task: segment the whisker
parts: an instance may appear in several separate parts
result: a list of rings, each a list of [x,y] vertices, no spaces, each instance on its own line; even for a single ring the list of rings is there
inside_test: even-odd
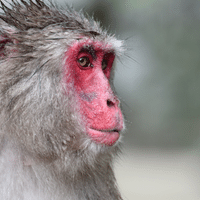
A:
[[[50,61],[50,59],[47,60],[47,61],[40,66],[38,66],[32,75],[28,78],[26,82],[27,82],[40,70],[41,70],[44,65]]]

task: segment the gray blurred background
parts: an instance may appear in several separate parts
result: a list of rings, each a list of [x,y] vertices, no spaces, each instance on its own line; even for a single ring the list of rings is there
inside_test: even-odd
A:
[[[127,51],[118,63],[115,81],[116,90],[122,102],[124,112],[126,119],[127,130],[124,136],[124,144],[123,153],[120,158],[116,160],[115,167],[119,186],[125,200],[200,200],[200,155],[199,151],[200,147],[200,0],[100,0],[63,0],[57,1],[60,4],[68,3],[71,4],[78,10],[82,8],[90,15],[94,15],[95,19],[101,21],[102,25],[112,33],[116,34],[119,39],[125,40]]]
[[[53,0],[62,6],[66,3],[72,4],[77,11],[82,8],[90,15],[94,15],[95,19],[101,21],[102,25],[112,33],[116,34],[119,39],[125,40],[127,51],[118,63],[115,81],[116,90],[122,102],[124,112],[126,119],[127,130],[124,139],[123,155],[115,162],[115,168],[120,189],[125,200],[200,200],[200,194],[200,116],[200,24],[200,0],[100,0]]]

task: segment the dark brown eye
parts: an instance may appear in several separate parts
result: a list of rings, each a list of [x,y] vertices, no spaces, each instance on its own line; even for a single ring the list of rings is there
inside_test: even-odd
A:
[[[81,67],[89,67],[90,65],[90,61],[88,57],[85,56],[80,58],[79,57],[78,61]]]
[[[102,70],[105,70],[106,69],[108,64],[107,60],[104,59],[102,62]]]

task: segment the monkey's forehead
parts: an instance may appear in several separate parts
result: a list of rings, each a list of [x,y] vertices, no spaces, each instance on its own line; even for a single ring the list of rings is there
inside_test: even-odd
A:
[[[123,40],[120,40],[115,37],[115,35],[108,34],[107,32],[102,30],[103,29],[99,29],[99,34],[94,36],[94,35],[89,32],[83,32],[79,30],[64,30],[60,27],[54,26],[56,27],[49,26],[43,30],[44,33],[42,37],[45,38],[50,41],[52,39],[53,44],[55,39],[58,41],[60,40],[60,42],[67,45],[67,47],[77,44],[77,48],[79,46],[90,45],[94,45],[96,49],[102,49],[106,51],[107,51],[111,50],[115,52],[115,54],[120,55],[125,51],[124,42]],[[34,34],[30,33],[31,38],[32,38]]]
[[[88,38],[82,37],[77,40],[74,41],[70,46],[71,46],[78,51],[81,49],[93,48],[96,51],[102,50],[106,52],[110,52],[117,53],[117,54],[123,51],[123,42],[114,38],[110,37],[109,39],[105,38],[104,39],[96,38]]]
[[[101,32],[96,36],[88,34],[88,32],[84,32],[71,30],[66,30],[59,26],[55,25],[51,25],[41,30],[31,29],[22,32],[14,31],[12,32],[10,36],[20,43],[23,44],[39,49],[44,49],[47,45],[50,49],[56,46],[60,45],[59,46],[66,49],[66,50],[72,45],[76,43],[83,46],[84,45],[90,45],[94,44],[95,48],[100,48],[106,51],[110,50],[114,51],[116,55],[120,55],[125,51],[124,44],[123,40],[119,40],[113,35],[108,34],[106,31],[98,30]]]

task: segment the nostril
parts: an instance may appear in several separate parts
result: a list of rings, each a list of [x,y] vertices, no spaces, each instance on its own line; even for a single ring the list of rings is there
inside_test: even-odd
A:
[[[114,106],[114,104],[109,98],[107,101],[107,106],[110,107]]]

